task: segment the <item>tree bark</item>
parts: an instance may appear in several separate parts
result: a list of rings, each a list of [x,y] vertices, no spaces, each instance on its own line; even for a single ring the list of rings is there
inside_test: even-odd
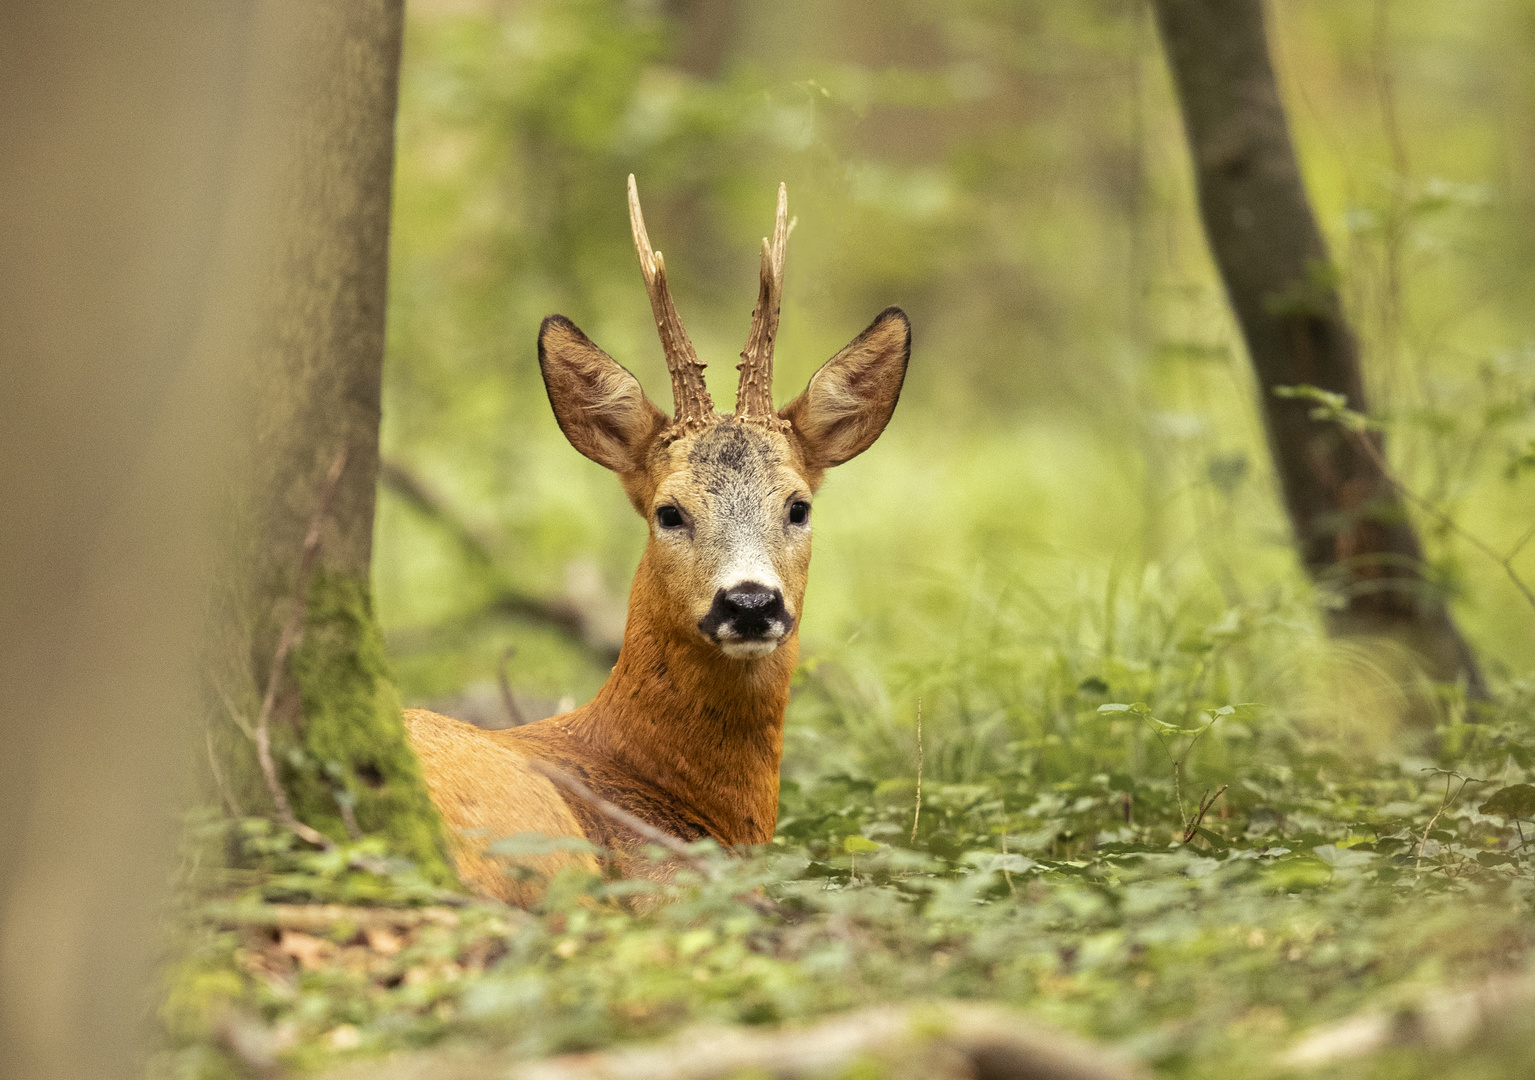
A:
[[[1351,434],[1334,422],[1312,419],[1313,402],[1276,395],[1278,387],[1308,385],[1345,396],[1351,410],[1368,412],[1356,340],[1344,316],[1328,251],[1306,195],[1268,50],[1261,0],[1152,0],[1190,144],[1204,230],[1257,375],[1263,418],[1284,501],[1306,571],[1338,600],[1325,614],[1330,630],[1337,635],[1390,638],[1414,650],[1429,675],[1442,681],[1464,677],[1473,696],[1486,694],[1476,660],[1451,618],[1443,591],[1426,578],[1423,550],[1398,491],[1384,467],[1384,438],[1378,433]]]
[[[241,437],[247,451],[228,522],[227,549],[210,658],[211,759],[224,802],[240,813],[277,809],[250,735],[268,719],[272,766],[297,819],[338,841],[354,830],[385,835],[392,852],[407,856],[437,880],[451,880],[437,817],[408,744],[372,606],[369,576],[379,453],[380,404],[397,82],[404,0],[307,0],[302,5],[271,0],[257,8],[251,115],[262,128],[241,144],[253,150],[236,164],[274,230],[257,258],[250,369],[240,395]],[[301,581],[305,537],[319,525],[311,575]],[[283,662],[273,665],[289,623],[303,633]],[[326,477],[338,461],[345,462],[334,485]],[[276,145],[279,154],[258,154],[256,148]]]

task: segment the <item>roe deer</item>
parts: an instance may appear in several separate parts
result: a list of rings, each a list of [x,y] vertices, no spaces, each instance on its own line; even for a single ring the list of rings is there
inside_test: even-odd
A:
[[[672,304],[661,253],[651,250],[632,175],[627,193],[634,240],[673,385],[676,416],[669,419],[647,399],[636,379],[561,315],[546,317],[539,332],[539,360],[551,405],[562,431],[579,452],[617,473],[633,506],[650,524],[650,535],[633,582],[623,645],[612,673],[591,703],[567,713],[513,729],[489,731],[421,710],[406,711],[407,727],[431,793],[448,827],[460,878],[474,890],[518,904],[533,902],[543,890],[537,879],[571,863],[597,868],[595,858],[570,852],[514,857],[488,855],[489,841],[521,832],[584,838],[621,859],[645,845],[642,836],[552,783],[538,768],[541,761],[577,777],[597,795],[680,840],[711,837],[723,846],[767,843],[775,832],[783,725],[811,547],[811,500],[827,469],[861,454],[881,434],[896,405],[909,357],[910,333],[906,316],[893,306],[815,373],[804,392],[780,411],[772,409],[771,380],[788,229],[786,189],[780,184],[773,240],[763,242],[759,295],[742,361],[735,414],[717,416],[704,383],[703,369]]]

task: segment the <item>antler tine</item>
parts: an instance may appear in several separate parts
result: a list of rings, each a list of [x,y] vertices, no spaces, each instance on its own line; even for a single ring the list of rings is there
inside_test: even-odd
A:
[[[781,183],[778,191],[775,226],[771,243],[764,237],[762,244],[759,294],[746,347],[741,354],[740,373],[735,416],[739,419],[771,424],[776,421],[772,398],[772,371],[774,346],[779,323],[787,238],[789,230],[786,185]]]
[[[703,425],[713,420],[714,408],[703,377],[704,363],[699,360],[670,298],[662,252],[652,250],[643,219],[634,174],[628,176],[628,200],[633,238],[673,387],[676,424],[684,428]]]

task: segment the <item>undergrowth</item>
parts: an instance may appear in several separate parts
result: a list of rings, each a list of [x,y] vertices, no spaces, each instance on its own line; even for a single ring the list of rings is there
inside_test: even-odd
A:
[[[1293,662],[1308,631],[1282,607],[1217,613],[1212,621],[1155,606],[1144,587],[1131,610],[1048,620],[1032,636],[1012,632],[1005,613],[980,620],[988,647],[957,643],[949,660],[911,671],[856,670],[849,656],[812,659],[798,674],[775,842],[740,858],[700,845],[714,879],[683,869],[667,887],[567,875],[554,880],[542,908],[528,913],[444,893],[404,862],[380,863],[375,840],[319,854],[263,822],[206,824],[203,835],[239,847],[245,869],[188,872],[197,887],[181,917],[183,957],[170,971],[159,1077],[237,1076],[268,1061],[313,1070],[346,1057],[452,1041],[495,1044],[523,1057],[660,1035],[695,1021],[759,1024],[820,1016],[859,1004],[927,996],[995,999],[1124,1048],[1168,1076],[1279,1075],[1278,1054],[1310,1026],[1526,965],[1535,941],[1531,706],[1535,684],[1511,684],[1473,712],[1443,691],[1435,729],[1382,736],[1355,697],[1344,696],[1323,723]],[[1479,1075],[1485,1059],[1379,1058],[1378,1076]],[[303,927],[280,924],[287,903],[350,905]],[[1532,1063],[1530,1052],[1515,1044],[1496,1060]]]

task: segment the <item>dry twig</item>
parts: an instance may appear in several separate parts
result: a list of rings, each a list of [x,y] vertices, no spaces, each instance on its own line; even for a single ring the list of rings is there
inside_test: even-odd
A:
[[[1207,789],[1202,797],[1196,815],[1189,821],[1182,839],[1185,844],[1193,839],[1200,827],[1204,818],[1213,805],[1227,789],[1228,785],[1222,784],[1215,791],[1212,796]]]
[[[328,849],[335,845],[328,837],[297,819],[278,777],[270,748],[270,720],[288,657],[302,640],[306,613],[308,588],[320,547],[321,529],[347,461],[348,449],[344,446],[336,456],[327,474],[318,504],[313,514],[303,543],[301,559],[295,587],[296,604],[280,635],[273,658],[262,703],[255,726],[255,737],[258,761],[281,822],[308,843]]]
[[[600,814],[629,829],[650,843],[662,848],[709,881],[719,881],[720,870],[693,851],[682,840],[651,825],[630,812],[603,798],[573,775],[545,761],[529,757],[528,762],[532,769],[585,802]],[[786,915],[780,904],[760,892],[743,893],[739,898],[762,914]]]
[[[1354,436],[1354,441],[1372,461],[1388,484],[1401,496],[1480,551],[1501,567],[1512,583],[1531,607],[1535,609],[1535,593],[1513,566],[1513,559],[1535,534],[1535,528],[1529,532],[1506,554],[1500,554],[1490,545],[1460,525],[1455,518],[1409,488],[1393,474],[1379,448],[1366,432],[1344,428]]]
[[[911,843],[915,843],[917,836],[922,800],[923,761],[924,757],[922,731],[921,699],[917,698],[916,708],[917,768],[916,773],[916,788],[914,818],[911,833]]]
[[[243,811],[233,794],[217,758],[215,751],[211,726],[204,723],[205,741],[210,769],[217,789],[223,801],[233,817],[239,818],[244,816]]]
[[[532,769],[585,802],[604,816],[636,833],[647,841],[666,850],[709,880],[715,880],[718,876],[715,868],[696,854],[680,839],[652,826],[635,815],[598,795],[579,779],[556,766],[535,758],[529,758],[528,763]]]

